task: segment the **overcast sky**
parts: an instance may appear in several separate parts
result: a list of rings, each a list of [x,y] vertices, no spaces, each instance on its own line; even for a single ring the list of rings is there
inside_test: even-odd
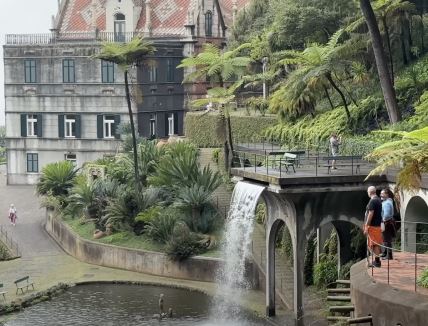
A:
[[[0,0],[2,7],[0,11],[0,40],[2,47],[5,42],[5,34],[20,34],[43,33],[49,33],[49,29],[51,24],[51,16],[57,13],[58,0]],[[1,46],[0,51],[0,125],[4,125],[4,82],[3,59],[3,49]]]

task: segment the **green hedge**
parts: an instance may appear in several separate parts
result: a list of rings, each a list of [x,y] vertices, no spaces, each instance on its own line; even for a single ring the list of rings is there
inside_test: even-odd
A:
[[[223,137],[223,131],[224,125],[221,118],[218,114],[206,114],[190,112],[186,114],[185,121],[185,134],[193,143],[199,147],[221,147],[224,142]],[[235,141],[243,142],[260,140],[266,129],[273,126],[277,123],[277,118],[271,116],[267,117],[255,116],[231,116],[232,134]]]

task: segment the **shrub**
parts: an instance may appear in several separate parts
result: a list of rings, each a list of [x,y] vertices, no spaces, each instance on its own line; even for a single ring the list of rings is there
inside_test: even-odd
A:
[[[0,242],[0,261],[2,261],[10,259],[11,257],[8,249]]]
[[[145,228],[145,231],[148,237],[157,242],[162,243],[167,243],[170,239],[173,233],[174,227],[179,219],[177,215],[178,211],[170,209],[166,209],[158,214],[159,216],[150,221]]]
[[[263,201],[262,203],[259,203],[256,208],[256,222],[263,225],[265,224],[267,212],[266,211],[266,205]]]
[[[178,222],[173,229],[173,233],[171,239],[167,243],[165,249],[166,252],[171,259],[181,261],[193,255],[197,254],[201,252],[201,247],[199,243],[200,237],[196,234],[191,232],[187,225],[182,222]]]
[[[312,285],[314,281],[313,279],[314,261],[314,254],[316,249],[317,243],[316,233],[309,240],[305,255],[304,268],[304,274],[305,278],[304,279],[305,285]]]
[[[340,279],[349,280],[350,278],[350,270],[353,264],[354,264],[358,261],[352,260],[342,266],[341,267],[339,277]]]
[[[141,212],[135,217],[134,232],[138,235],[142,234],[144,231],[146,226],[155,219],[158,218],[162,208],[158,206],[153,206]]]
[[[43,195],[50,194],[56,197],[59,196],[64,196],[68,195],[69,190],[73,187],[74,181],[78,170],[74,166],[70,161],[60,161],[60,162],[48,164],[42,169],[42,173],[36,188],[38,194]]]
[[[418,285],[423,287],[428,288],[428,268],[424,269],[421,275],[418,279]]]
[[[319,263],[315,264],[314,273],[314,284],[319,288],[325,287],[331,284],[337,280],[337,260],[334,256],[328,255],[321,255]]]

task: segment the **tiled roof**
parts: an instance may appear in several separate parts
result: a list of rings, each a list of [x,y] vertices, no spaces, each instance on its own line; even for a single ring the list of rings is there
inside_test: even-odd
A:
[[[68,0],[64,10],[63,19],[60,23],[59,28],[61,32],[83,32],[92,31],[94,23],[93,15],[95,14],[96,26],[100,31],[105,31],[106,27],[106,23],[105,6],[106,0]],[[152,33],[154,36],[159,35],[184,35],[185,31],[184,25],[187,23],[187,13],[193,0],[151,0],[152,22]],[[137,24],[136,31],[143,31],[146,20],[145,14],[145,10],[142,10],[139,20]],[[136,1],[141,3],[141,0],[133,0]]]
[[[94,21],[93,16],[95,13],[96,25],[99,30],[105,30],[106,23],[105,10],[104,3],[105,5],[105,0],[68,0],[67,6],[63,9],[65,10],[64,18],[60,27],[61,32],[84,32],[92,30],[92,26]]]
[[[187,13],[192,0],[151,0],[152,16],[151,15],[152,33],[154,36],[159,35],[184,35],[185,31],[184,25],[187,23]],[[144,9],[137,24],[137,31],[143,31],[146,20]]]
[[[224,18],[225,23],[228,27],[232,27],[233,15],[233,6],[234,0],[219,0],[220,6],[222,10]],[[251,1],[252,0],[236,0],[237,11],[243,10]]]
[[[150,0],[151,12],[152,36],[171,35],[179,35],[181,36],[185,34],[185,26],[188,21],[189,16],[194,18],[197,14],[196,12],[200,6],[200,0]],[[82,32],[93,31],[95,26],[101,31],[105,31],[106,27],[106,19],[105,8],[107,0],[62,0],[66,1],[63,10],[62,19],[59,23],[59,28],[61,32]],[[231,26],[232,22],[233,8],[234,0],[219,0],[220,6],[224,16],[226,25]],[[143,31],[146,20],[145,10],[144,5],[137,24],[136,31]],[[236,0],[237,7],[238,11],[244,8],[251,0]],[[133,0],[135,4],[142,6],[144,2],[141,0]]]

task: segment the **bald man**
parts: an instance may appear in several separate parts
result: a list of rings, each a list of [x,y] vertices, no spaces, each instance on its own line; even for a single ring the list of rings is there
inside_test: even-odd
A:
[[[374,186],[370,186],[367,191],[367,193],[370,199],[366,209],[364,229],[364,233],[368,238],[368,245],[371,250],[372,254],[375,253],[375,259],[373,264],[369,264],[369,267],[381,267],[381,262],[380,258],[381,250],[381,245],[383,241],[381,226],[382,220],[382,204],[381,199],[377,196],[376,192],[376,188]]]

